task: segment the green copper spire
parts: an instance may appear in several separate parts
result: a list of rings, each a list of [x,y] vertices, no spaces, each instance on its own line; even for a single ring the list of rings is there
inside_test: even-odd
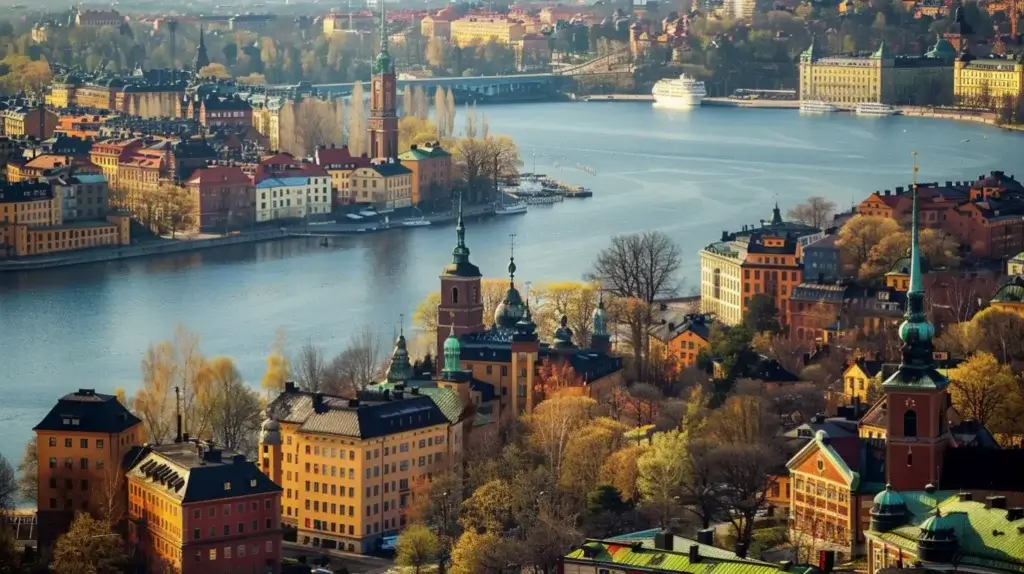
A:
[[[400,331],[391,357],[391,361],[387,373],[387,381],[391,383],[396,383],[403,382],[411,378],[413,373],[408,354],[406,340],[404,336],[404,332]]]
[[[444,356],[443,373],[446,378],[450,378],[455,373],[461,370],[461,345],[454,332],[454,324],[450,329],[450,333],[445,342],[443,348]]]
[[[378,75],[391,73],[395,72],[393,62],[388,51],[387,38],[386,13],[385,2],[381,0],[381,12],[380,31],[381,39],[380,50],[373,64],[373,74]]]
[[[921,269],[922,265],[919,242],[918,196],[917,176],[918,168],[916,158],[918,153],[914,152],[914,179],[912,187],[913,198],[912,209],[912,239],[910,258],[910,277],[904,322],[899,326],[898,334],[903,343],[901,363],[897,372],[888,380],[883,383],[883,387],[904,386],[938,388],[944,387],[949,381],[934,368],[932,341],[936,330],[927,320],[924,304],[925,293]]]
[[[453,250],[453,262],[445,268],[444,275],[472,278],[480,277],[481,275],[478,267],[472,264],[469,259],[470,251],[465,242],[465,227],[463,215],[463,211],[462,194],[460,192],[459,199],[457,225],[456,229],[457,235],[457,244]]]

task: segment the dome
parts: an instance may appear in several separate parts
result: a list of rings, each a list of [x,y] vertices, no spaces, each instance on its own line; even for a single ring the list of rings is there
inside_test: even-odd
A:
[[[450,351],[461,351],[461,345],[457,337],[455,336],[453,327],[443,346],[443,349],[446,353]]]
[[[949,563],[956,554],[958,544],[955,532],[957,524],[948,516],[943,516],[937,508],[935,514],[921,523],[918,539],[918,557],[924,562]]]
[[[269,410],[264,412],[265,419],[261,425],[260,438],[260,442],[265,445],[281,445],[280,428],[280,424],[271,417]]]
[[[406,346],[406,341],[404,334],[400,334],[396,342],[391,358],[391,362],[388,368],[387,375],[388,382],[396,383],[405,381],[412,377],[412,368],[409,359],[409,355]]]
[[[872,506],[870,510],[870,529],[877,532],[886,532],[906,523],[908,512],[904,499],[899,493],[892,489],[891,485],[887,484],[885,490],[879,493],[874,497]]]
[[[454,323],[450,328],[450,332],[443,346],[443,356],[442,371],[446,374],[450,374],[461,370],[461,344],[454,332]]]
[[[536,341],[536,325],[532,320],[532,313],[527,305],[524,315],[515,325],[514,330],[513,341],[522,342],[529,342]]]
[[[905,506],[905,502],[900,494],[892,489],[891,485],[887,484],[884,491],[881,492],[876,495],[873,500],[873,505],[877,507],[890,507]]]
[[[494,318],[494,322],[497,327],[505,329],[511,329],[525,316],[525,306],[517,289],[511,284],[503,300],[498,306],[495,311]]]
[[[562,315],[559,328],[554,332],[554,348],[559,349],[571,348],[575,346],[572,341],[573,332],[572,329],[567,326],[567,315]]]
[[[940,37],[939,37],[933,47],[926,53],[926,57],[930,58],[950,60],[955,59],[957,55],[956,50],[948,41]]]
[[[899,328],[899,336],[902,341],[909,342],[913,336],[922,341],[929,341],[933,339],[935,334],[935,329],[929,322],[916,322],[904,321]]]
[[[953,535],[955,531],[955,526],[950,518],[941,514],[941,512],[938,511],[920,524],[921,535],[948,537]]]

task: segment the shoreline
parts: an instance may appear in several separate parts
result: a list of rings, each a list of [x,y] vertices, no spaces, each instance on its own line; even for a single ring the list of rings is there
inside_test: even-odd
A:
[[[233,235],[199,239],[163,239],[132,245],[35,256],[25,258],[0,261],[0,273],[10,273],[22,271],[32,271],[122,260],[201,251],[229,246],[297,238],[321,238],[354,236],[412,228],[400,224],[384,226],[380,221],[373,223],[338,223],[296,226],[243,232]],[[494,215],[493,205],[466,209],[463,217],[473,219]],[[457,219],[456,214],[438,214],[424,217],[433,225],[451,223]]]

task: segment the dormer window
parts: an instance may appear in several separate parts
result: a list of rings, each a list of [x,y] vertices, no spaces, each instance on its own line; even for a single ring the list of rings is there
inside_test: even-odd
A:
[[[74,419],[71,419],[71,423],[73,426],[77,426],[80,424],[80,420],[76,418],[72,418]]]
[[[231,483],[229,482],[225,482],[224,485],[224,490],[227,491],[231,490]]]
[[[256,487],[257,485],[257,480],[254,478],[250,480],[250,486],[252,487]]]

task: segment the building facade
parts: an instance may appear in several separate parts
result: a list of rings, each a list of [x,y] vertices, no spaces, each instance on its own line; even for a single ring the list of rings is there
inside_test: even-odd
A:
[[[452,44],[458,47],[465,47],[477,44],[485,44],[492,41],[511,46],[520,41],[527,31],[525,24],[500,17],[487,17],[467,16],[450,22],[450,35]]]
[[[355,169],[349,177],[349,181],[351,188],[351,195],[353,202],[371,204],[390,209],[413,206],[412,200],[413,172],[407,167],[395,160],[387,161],[374,160],[369,166]]]
[[[54,194],[61,196],[62,218],[65,222],[103,218],[109,214],[109,188],[103,174],[75,173],[71,171],[56,177],[52,181]]]
[[[256,190],[250,178],[238,166],[211,166],[201,169],[197,169],[187,181],[186,186],[196,198],[199,211],[198,223],[201,231],[214,231],[223,233],[248,227],[256,223]]]
[[[421,145],[412,145],[410,150],[399,155],[399,161],[411,171],[411,205],[418,205],[423,202],[430,201],[447,195],[439,195],[450,190],[452,185],[452,159],[451,154],[442,148],[437,141]]]
[[[336,207],[356,202],[350,178],[357,168],[370,167],[370,160],[366,157],[358,157],[351,154],[347,146],[336,147],[332,144],[328,147],[319,147],[314,153],[313,158],[316,164],[325,170],[330,175],[332,194],[332,205]]]
[[[371,156],[377,160],[392,161],[398,157],[397,83],[393,61],[388,51],[385,7],[381,4],[380,49],[372,67],[370,103],[370,112],[368,120],[368,132]]]
[[[1024,61],[1020,57],[1000,58],[993,57],[977,58],[967,52],[960,55],[955,64],[954,96],[958,105],[990,109],[1001,107],[1004,101],[1016,102],[1024,91]]]
[[[83,511],[100,514],[110,510],[124,512],[127,508],[108,508],[104,506],[120,501],[125,491],[122,463],[131,450],[146,441],[143,423],[113,396],[96,393],[94,389],[80,389],[63,397],[34,428],[37,444],[37,454],[39,545],[48,548],[70,524],[75,513]]]

